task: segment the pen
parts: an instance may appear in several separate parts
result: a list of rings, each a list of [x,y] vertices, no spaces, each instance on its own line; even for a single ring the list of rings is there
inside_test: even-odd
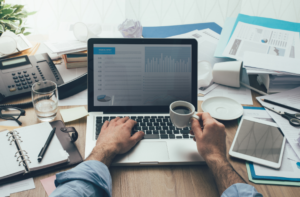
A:
[[[48,149],[50,143],[55,133],[56,127],[54,127],[52,131],[51,131],[45,144],[41,150],[38,156],[38,162],[41,162],[47,149]]]
[[[287,109],[293,110],[299,112],[300,112],[300,109],[299,109],[292,107],[284,105],[285,104],[277,103],[277,102],[266,99],[261,99],[262,101],[272,104],[282,107],[283,107]]]

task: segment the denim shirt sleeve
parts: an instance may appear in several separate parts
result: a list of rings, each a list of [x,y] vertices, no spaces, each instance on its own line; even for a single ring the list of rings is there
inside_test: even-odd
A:
[[[56,178],[55,182],[56,190],[49,196],[52,197],[58,196],[62,197],[66,196],[79,197],[83,196],[88,197],[112,197],[112,182],[110,174],[108,169],[106,165],[98,161],[89,160],[91,161],[86,161],[80,164],[74,168],[70,170],[56,174]]]
[[[263,197],[263,195],[258,192],[257,191],[253,186],[247,184],[241,183],[237,183],[233,185],[232,185],[224,191],[221,197]]]

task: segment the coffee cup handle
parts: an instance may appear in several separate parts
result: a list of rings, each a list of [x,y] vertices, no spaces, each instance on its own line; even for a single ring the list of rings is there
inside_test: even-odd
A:
[[[194,118],[198,120],[200,119],[199,116],[196,115],[196,112],[195,112],[192,117],[193,118]]]

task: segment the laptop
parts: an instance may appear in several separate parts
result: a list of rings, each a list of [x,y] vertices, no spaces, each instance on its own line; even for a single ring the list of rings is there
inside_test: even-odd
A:
[[[137,125],[133,128],[132,133],[142,130],[145,134],[144,139],[139,142],[134,148],[127,153],[116,157],[112,164],[116,166],[127,165],[164,165],[195,164],[204,163],[203,158],[199,154],[197,150],[196,144],[193,140],[193,136],[189,134],[190,128],[178,129],[172,124],[169,114],[169,105],[173,102],[179,100],[190,102],[197,108],[197,41],[192,39],[109,39],[96,38],[88,40],[88,112],[86,136],[85,156],[88,157],[95,145],[98,137],[100,133],[103,122],[119,117],[123,117],[128,116],[137,122]]]

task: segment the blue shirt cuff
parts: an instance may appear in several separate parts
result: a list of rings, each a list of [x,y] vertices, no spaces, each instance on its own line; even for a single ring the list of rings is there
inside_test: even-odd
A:
[[[109,170],[108,169],[106,165],[98,161],[93,160],[89,160],[82,163],[70,170],[56,174],[55,186],[58,187],[58,186],[67,182],[75,180],[79,180],[86,181],[92,183],[98,187],[103,189],[107,194],[110,197],[112,193],[112,181]]]
[[[230,187],[225,190],[221,196],[222,197],[263,197],[263,195],[258,192],[253,186],[243,183],[237,183],[230,186]]]

